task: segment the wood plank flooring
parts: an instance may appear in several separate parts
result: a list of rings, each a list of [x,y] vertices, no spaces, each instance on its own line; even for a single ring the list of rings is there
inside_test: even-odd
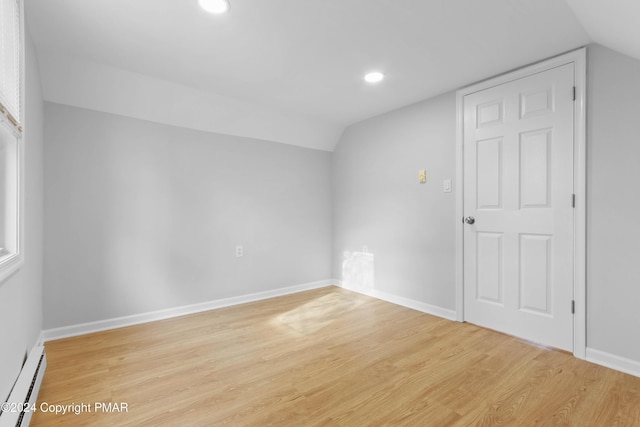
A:
[[[555,425],[586,426],[640,426],[640,379],[577,359],[568,354],[539,347],[508,336],[471,325],[448,321],[331,286],[298,294],[172,319],[46,343],[48,366],[37,404],[87,404],[92,410],[62,415],[36,411],[31,426],[79,425],[112,426],[351,426],[382,425],[434,426]],[[94,402],[127,402],[128,412],[95,412]]]

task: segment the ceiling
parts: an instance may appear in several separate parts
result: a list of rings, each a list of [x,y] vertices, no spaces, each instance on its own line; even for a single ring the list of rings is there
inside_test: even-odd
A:
[[[314,133],[322,126],[342,128],[359,121],[596,41],[640,58],[639,2],[623,0],[393,0],[231,0],[230,13],[220,16],[204,13],[194,0],[26,0],[27,25],[40,58],[66,57],[154,78],[207,94],[222,104],[227,100],[278,112],[300,122],[313,123]],[[386,74],[385,81],[375,86],[363,83],[363,73],[378,69]],[[334,131],[327,143],[316,148],[332,150],[340,135]],[[43,79],[45,97],[54,91],[55,79]],[[49,61],[41,60],[41,74],[47,74]]]
[[[640,1],[636,0],[566,0],[593,41],[632,57],[640,60]]]

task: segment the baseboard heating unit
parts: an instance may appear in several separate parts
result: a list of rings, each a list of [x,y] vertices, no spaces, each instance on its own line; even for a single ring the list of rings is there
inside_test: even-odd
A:
[[[37,404],[37,397],[43,379],[46,366],[46,356],[44,346],[37,346],[32,349],[6,402],[2,406],[2,412],[0,412],[0,427],[24,427],[28,426],[34,410]]]

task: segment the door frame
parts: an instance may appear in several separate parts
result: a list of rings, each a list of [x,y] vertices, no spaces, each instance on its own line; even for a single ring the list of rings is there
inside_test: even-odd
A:
[[[462,220],[464,213],[464,154],[463,150],[464,132],[464,96],[567,64],[573,63],[576,92],[574,106],[574,192],[576,197],[574,223],[574,275],[573,292],[575,304],[573,331],[573,353],[576,358],[586,359],[586,48],[582,47],[576,50],[505,73],[458,90],[456,94],[456,187],[456,320],[461,322],[465,321],[464,310],[464,243],[463,237],[464,227]]]

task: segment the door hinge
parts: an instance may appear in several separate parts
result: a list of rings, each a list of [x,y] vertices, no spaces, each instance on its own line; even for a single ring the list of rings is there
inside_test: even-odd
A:
[[[575,300],[572,300],[571,303],[571,314],[575,314]]]
[[[572,194],[572,207],[575,208],[576,206],[576,198],[575,194]]]
[[[572,91],[572,100],[575,101],[576,99],[576,88],[577,87],[573,86]]]

